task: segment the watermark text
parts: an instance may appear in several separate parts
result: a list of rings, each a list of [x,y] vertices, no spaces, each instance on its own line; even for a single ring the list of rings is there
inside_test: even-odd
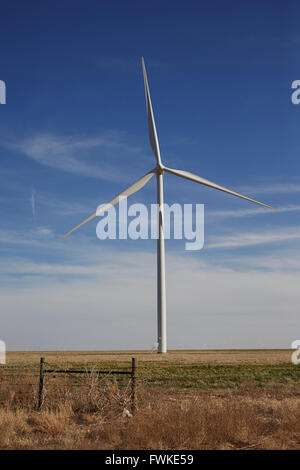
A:
[[[293,364],[300,364],[300,340],[295,340],[291,345],[291,349],[295,349],[291,356],[291,360]]]
[[[6,104],[6,85],[4,81],[2,80],[0,80],[0,104]]]
[[[158,204],[151,204],[150,211],[146,205],[138,203],[128,206],[127,197],[119,198],[118,214],[115,206],[108,204],[104,204],[99,206],[96,212],[96,216],[102,216],[96,227],[96,235],[100,240],[111,239],[130,239],[134,240],[143,239],[158,239],[160,234],[166,239],[186,240],[185,247],[186,250],[201,250],[204,245],[204,204],[182,204],[175,203],[170,206],[164,203],[161,210]]]
[[[0,364],[6,364],[6,346],[4,341],[0,340]]]

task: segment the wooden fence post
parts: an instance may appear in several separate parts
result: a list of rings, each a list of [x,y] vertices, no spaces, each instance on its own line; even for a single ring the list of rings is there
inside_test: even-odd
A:
[[[131,383],[131,409],[132,415],[134,415],[136,411],[136,376],[137,362],[136,358],[132,358],[132,364]]]
[[[45,360],[42,356],[40,359],[40,377],[39,382],[38,401],[38,410],[40,410],[42,406],[43,400],[43,394],[44,376],[44,364]]]

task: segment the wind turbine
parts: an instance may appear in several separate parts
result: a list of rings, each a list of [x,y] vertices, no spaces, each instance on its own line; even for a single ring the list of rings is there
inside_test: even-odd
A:
[[[80,227],[105,211],[110,206],[119,203],[122,197],[127,197],[138,191],[147,184],[154,174],[156,175],[157,185],[158,221],[157,258],[157,331],[158,353],[167,353],[166,324],[166,299],[165,276],[165,256],[164,233],[164,208],[163,177],[165,172],[181,177],[244,199],[263,206],[273,209],[273,207],[246,196],[210,181],[190,172],[181,170],[168,168],[162,164],[156,128],[151,101],[149,87],[144,60],[142,57],[142,64],[144,80],[148,121],[149,138],[151,147],[156,159],[156,167],[135,182],[109,202],[108,204],[104,205],[89,217],[61,237],[64,238]]]

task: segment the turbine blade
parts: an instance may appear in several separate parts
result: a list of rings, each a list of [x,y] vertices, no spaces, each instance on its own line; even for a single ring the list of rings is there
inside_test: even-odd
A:
[[[160,150],[158,140],[152,106],[146,71],[144,60],[142,56],[142,63],[144,80],[146,100],[147,113],[148,117],[148,127],[150,144],[153,151],[156,157],[158,164],[161,164]]]
[[[222,186],[203,178],[190,172],[174,169],[172,169],[164,167],[164,170],[169,173],[204,185],[224,192],[250,201],[257,204],[267,207],[271,209],[275,209],[275,208],[267,204],[258,201]]]
[[[105,205],[104,205],[99,209],[82,222],[60,237],[61,240],[66,237],[73,232],[97,216],[98,216],[106,210],[108,206],[112,205],[116,205],[119,201],[121,197],[127,197],[133,194],[138,191],[145,186],[147,182],[151,179],[155,173],[154,169],[145,175],[130,186]]]

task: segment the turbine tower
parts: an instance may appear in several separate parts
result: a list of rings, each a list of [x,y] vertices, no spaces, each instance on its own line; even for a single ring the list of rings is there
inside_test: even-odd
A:
[[[165,172],[224,192],[272,209],[275,209],[268,205],[234,191],[189,172],[165,167],[162,163],[152,106],[147,76],[144,60],[142,57],[142,64],[144,80],[148,121],[148,128],[150,144],[156,159],[156,167],[139,179],[113,199],[71,230],[61,237],[61,239],[65,237],[83,225],[102,213],[110,206],[119,203],[122,197],[127,197],[143,188],[155,173],[157,185],[158,221],[157,258],[157,331],[158,353],[167,353],[166,320],[166,298],[165,275],[165,255],[164,232],[164,206],[163,177]]]

